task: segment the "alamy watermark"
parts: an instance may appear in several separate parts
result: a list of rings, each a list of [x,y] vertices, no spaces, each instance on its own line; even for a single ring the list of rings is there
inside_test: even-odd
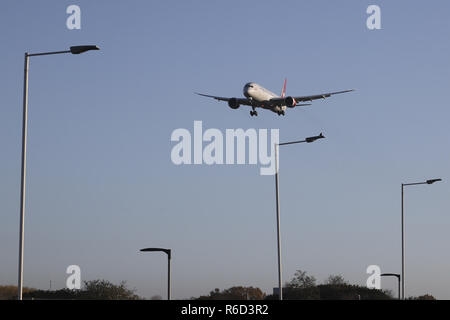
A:
[[[366,21],[366,25],[369,30],[380,30],[381,28],[381,8],[377,5],[371,5],[367,8],[366,13],[370,15],[367,19]]]
[[[372,289],[376,289],[380,290],[381,288],[381,268],[377,265],[371,265],[367,267],[366,272],[366,273],[371,275],[367,278],[366,284],[367,288]]]
[[[268,136],[268,129],[258,129],[251,128],[244,131],[244,129],[226,129],[224,135],[220,129],[211,128],[203,131],[203,125],[202,121],[194,121],[193,136],[189,130],[183,128],[179,128],[174,130],[171,135],[171,142],[179,142],[171,149],[171,161],[176,165],[206,164],[207,165],[237,164],[241,165],[249,163],[253,165],[260,164],[260,175],[271,175],[275,174],[275,144],[279,144],[279,129],[270,129],[270,140]],[[204,146],[204,142],[208,143]]]
[[[67,267],[66,272],[69,276],[66,281],[66,287],[69,289],[73,290],[77,290],[81,289],[81,268],[77,265],[71,265]]]
[[[81,29],[81,10],[79,6],[77,5],[71,5],[67,7],[66,12],[66,13],[71,15],[66,19],[66,27],[70,30],[72,30],[77,29],[77,30]]]

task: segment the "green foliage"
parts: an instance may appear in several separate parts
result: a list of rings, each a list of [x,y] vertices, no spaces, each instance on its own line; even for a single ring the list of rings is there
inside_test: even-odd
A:
[[[10,285],[8,286],[0,286],[0,300],[13,300],[17,299],[18,295],[18,290],[17,286],[14,286]],[[23,293],[25,294],[36,290],[37,289],[23,287]]]
[[[320,299],[323,300],[388,300],[392,298],[388,293],[381,290],[374,289],[370,289],[366,287],[354,285],[344,284],[338,285],[322,285],[318,286],[320,293]]]
[[[217,287],[213,292],[212,290],[208,296],[202,296],[197,299],[200,300],[262,300],[265,298],[265,294],[259,288],[247,287],[237,286],[239,287],[232,287],[228,289],[221,291]]]
[[[122,281],[119,285],[115,285],[108,281],[104,280],[94,280],[90,281],[84,281],[84,287],[80,290],[73,290],[65,289],[54,291],[49,291],[37,290],[24,294],[24,299],[46,299],[69,300],[136,300],[140,299],[139,296],[135,295],[135,290],[131,290],[126,287],[126,282]]]
[[[340,275],[330,275],[323,285],[316,285],[316,279],[312,276],[308,276],[305,271],[297,270],[293,278],[290,282],[287,282],[285,288],[283,288],[283,299],[288,300],[379,300],[392,299],[391,294],[387,291],[376,290],[361,286],[351,285]],[[271,295],[265,298],[268,299],[278,299],[278,296]]]
[[[367,287],[345,284],[341,285],[319,285],[315,287],[303,288],[288,288],[290,287],[283,288],[283,299],[286,300],[386,300],[393,299],[389,292],[373,289],[368,289]],[[270,295],[265,298],[268,300],[277,300],[279,296]]]
[[[347,285],[348,283],[343,277],[342,275],[330,275],[324,283],[326,285]]]
[[[115,285],[105,280],[94,280],[90,281],[84,281],[84,288],[82,292],[82,298],[89,300],[137,300],[140,298],[134,294],[135,290],[131,290],[126,287],[126,282],[122,281],[119,285]]]
[[[415,297],[409,297],[408,300],[435,300],[437,299],[433,296],[429,294],[426,294],[421,296]]]
[[[314,286],[308,286],[310,287],[305,287],[301,288],[297,287],[287,287],[283,289],[283,299],[288,300],[319,300],[321,299],[321,295],[320,290],[318,287]]]
[[[286,287],[288,288],[295,289],[304,289],[314,287],[316,286],[316,281],[315,277],[307,275],[306,271],[298,270],[294,273],[294,277],[290,282],[286,283]]]

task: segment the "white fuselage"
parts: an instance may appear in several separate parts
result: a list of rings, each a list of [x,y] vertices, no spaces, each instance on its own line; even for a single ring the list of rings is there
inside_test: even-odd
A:
[[[244,96],[248,98],[261,103],[259,107],[272,110],[273,112],[277,112],[286,110],[286,106],[270,106],[263,103],[275,98],[280,98],[280,96],[272,92],[267,89],[256,83],[250,82],[245,85],[243,91]]]

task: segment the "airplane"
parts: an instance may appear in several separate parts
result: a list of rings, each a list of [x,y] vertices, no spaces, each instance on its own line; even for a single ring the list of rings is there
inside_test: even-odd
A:
[[[243,93],[246,98],[231,98],[208,95],[195,92],[197,94],[201,96],[213,98],[219,101],[227,101],[230,108],[237,109],[242,105],[246,105],[251,107],[250,116],[258,116],[256,108],[260,108],[267,109],[279,115],[285,115],[285,110],[288,108],[294,108],[300,106],[308,106],[312,104],[298,103],[301,102],[305,102],[320,99],[324,99],[336,94],[340,94],[350,92],[355,90],[349,90],[306,96],[286,96],[286,89],[287,79],[285,79],[281,94],[280,96],[279,96],[256,83],[252,82],[246,83],[243,89]]]

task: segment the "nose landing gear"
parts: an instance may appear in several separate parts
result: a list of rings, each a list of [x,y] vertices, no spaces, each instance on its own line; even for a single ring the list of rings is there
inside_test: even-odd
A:
[[[279,116],[282,115],[284,116],[285,114],[284,109],[283,111],[279,111],[277,112]]]
[[[257,116],[258,115],[257,111],[250,111],[250,115],[253,116]]]

